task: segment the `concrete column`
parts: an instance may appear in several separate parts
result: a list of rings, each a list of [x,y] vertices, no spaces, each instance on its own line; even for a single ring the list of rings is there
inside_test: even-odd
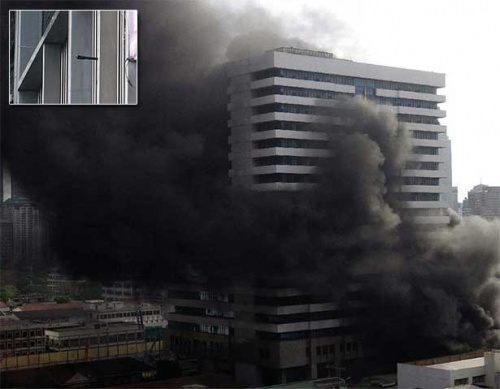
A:
[[[61,49],[60,45],[56,44],[45,44],[43,48],[43,56],[42,103],[45,104],[56,104],[61,102],[60,98],[61,78],[61,63],[60,59]]]
[[[92,103],[92,72],[94,61],[86,59],[77,59],[77,55],[88,56],[92,56],[92,25],[93,11],[79,11],[70,11],[69,20],[69,34],[68,38],[70,47],[69,58],[70,66],[69,79],[70,77],[69,92],[69,103],[72,104]]]
[[[119,36],[118,29],[118,11],[100,11],[101,18],[100,27],[101,28],[99,61],[100,71],[100,104],[116,104],[118,101],[118,43]]]
[[[19,50],[18,77],[20,77],[24,71],[41,37],[42,21],[42,11],[18,11],[17,24],[18,22],[17,30],[18,36],[16,41],[17,49]]]

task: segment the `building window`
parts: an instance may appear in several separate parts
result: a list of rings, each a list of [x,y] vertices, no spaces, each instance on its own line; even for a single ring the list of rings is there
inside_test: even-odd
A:
[[[438,155],[439,153],[439,148],[437,147],[419,146],[417,146],[413,148],[413,152],[414,154],[425,155]]]
[[[398,197],[400,201],[440,201],[440,193],[422,193],[416,192],[418,193],[403,192],[405,193],[398,193]]]
[[[434,140],[438,140],[438,133],[436,132],[425,131],[415,130],[416,131],[412,131],[413,138],[418,139]]]
[[[295,174],[279,173],[274,174],[256,175],[254,177],[254,184],[277,183],[277,182],[284,183],[317,183],[317,176],[310,174]]]
[[[317,346],[316,349],[316,354],[317,356],[321,356],[321,346]]]
[[[405,168],[411,170],[439,170],[439,162],[430,162],[412,161],[408,161],[406,164]]]
[[[478,375],[480,376],[476,376],[472,377],[472,383],[473,385],[476,384],[484,385],[485,381],[485,375]]]
[[[406,185],[415,185],[434,186],[439,186],[439,178],[429,177],[403,177],[403,184]]]
[[[260,348],[259,351],[259,356],[261,360],[268,360],[270,357],[270,350],[266,348]]]
[[[461,379],[455,379],[454,382],[454,386],[463,385],[467,385],[469,383],[469,379],[467,378],[463,378]]]

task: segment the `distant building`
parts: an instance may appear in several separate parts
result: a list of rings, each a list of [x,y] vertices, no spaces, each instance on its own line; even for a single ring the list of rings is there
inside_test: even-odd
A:
[[[0,257],[4,266],[10,262],[12,262],[14,258],[14,234],[13,215],[10,209],[6,207],[4,207],[0,203]]]
[[[496,218],[500,218],[500,186],[489,186],[481,184],[474,187],[469,193],[468,191],[467,204],[464,203],[464,216],[470,216],[474,215],[483,217],[483,218],[491,220]]]
[[[97,301],[95,302],[86,302],[86,310],[90,313],[91,319],[103,322],[110,323],[125,322],[138,324],[146,326],[153,326],[166,327],[167,321],[163,318],[161,306],[143,302],[124,301],[108,302]]]
[[[55,270],[47,273],[47,287],[50,292],[52,296],[61,296],[73,295],[77,292],[79,287],[86,281],[84,280],[76,280],[61,272]]]
[[[115,281],[106,285],[103,285],[102,290],[102,298],[106,301],[112,302],[115,301],[119,301],[136,300],[153,302],[157,304],[163,304],[166,294],[165,290],[157,288],[149,288],[143,284],[130,280],[126,281]]]
[[[139,287],[132,281],[116,281],[109,285],[104,285],[102,289],[103,291],[102,296],[105,301],[117,301],[122,300],[141,299],[143,296],[143,288]]]
[[[397,367],[398,373],[398,388],[403,389],[423,388],[428,389],[446,389],[454,387],[473,388],[496,388],[500,387],[500,350],[493,350],[486,352],[480,351],[472,353],[457,355],[407,363],[399,363]]]
[[[0,357],[4,358],[6,357],[39,354],[45,352],[45,339],[44,326],[40,324],[36,324],[29,321],[21,320],[0,320]]]
[[[11,12],[11,23],[15,23],[13,40],[14,50],[13,66],[11,70],[12,104],[137,104],[137,11],[133,10],[16,10]]]
[[[47,255],[46,249],[48,248],[47,241],[47,228],[40,210],[35,206],[33,202],[25,198],[18,197],[16,198],[10,198],[2,204],[2,236],[5,240],[2,246],[6,256],[1,258],[7,263],[24,266],[31,266],[42,263]]]
[[[452,194],[451,207],[458,215],[460,212],[460,205],[458,199],[458,187],[454,186],[452,188]]]

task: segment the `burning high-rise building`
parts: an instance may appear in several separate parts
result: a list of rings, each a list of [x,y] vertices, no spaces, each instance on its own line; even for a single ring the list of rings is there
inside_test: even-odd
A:
[[[438,121],[446,115],[437,105],[446,99],[437,93],[437,89],[444,86],[444,75],[434,73],[364,64],[334,58],[328,53],[288,48],[282,48],[230,64],[228,68],[228,87],[231,135],[229,140],[231,168],[230,175],[233,186],[262,191],[295,191],[314,187],[317,181],[318,167],[332,154],[330,131],[362,131],[353,124],[336,127],[334,115],[335,101],[358,96],[386,106],[411,133],[411,158],[402,171],[397,173],[395,192],[403,203],[404,212],[426,227],[444,226],[449,223],[448,209],[451,198],[450,144],[444,127]],[[311,378],[328,377],[335,367],[351,365],[355,360],[365,357],[366,351],[357,336],[354,326],[360,314],[355,285],[350,285],[344,295],[336,300],[331,296],[317,296],[291,283],[291,288],[281,288],[271,280],[277,274],[269,274],[263,285],[209,292],[193,286],[171,287],[168,300],[173,309],[169,316],[170,327],[169,348],[180,355],[219,358],[234,358],[237,378],[248,385],[273,384]],[[352,119],[356,114],[346,114],[344,105],[337,113]],[[351,166],[351,175],[360,175],[356,166]],[[378,125],[367,122],[366,128]]]
[[[363,98],[386,107],[411,134],[412,155],[401,173],[401,179],[396,190],[405,214],[420,224],[430,226],[443,226],[449,223],[448,209],[452,203],[450,142],[446,134],[446,127],[440,124],[439,119],[445,117],[446,112],[440,109],[438,104],[445,102],[445,96],[438,94],[438,89],[445,86],[445,74],[366,64],[334,58],[332,54],[292,48],[281,48],[231,64],[229,68],[230,127],[231,167],[230,175],[233,184],[259,190],[293,190],[310,186],[315,180],[316,167],[321,159],[329,156],[328,137],[321,125],[330,123],[332,118],[318,115],[314,108],[332,106],[331,101],[353,97]]]

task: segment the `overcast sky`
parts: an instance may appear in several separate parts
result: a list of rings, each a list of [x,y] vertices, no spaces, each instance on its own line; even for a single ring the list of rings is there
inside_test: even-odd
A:
[[[500,0],[414,0],[408,1],[394,0],[230,0],[229,5],[234,8],[242,8],[248,3],[260,5],[282,20],[290,21],[286,23],[287,33],[313,42],[341,58],[383,65],[446,73],[446,87],[437,92],[446,95],[447,102],[440,107],[447,111],[447,118],[441,122],[448,126],[448,134],[452,142],[453,172],[453,185],[459,186],[459,201],[463,198],[472,187],[480,183],[500,186],[500,122],[497,118],[500,113]],[[212,0],[228,5],[228,0]]]

